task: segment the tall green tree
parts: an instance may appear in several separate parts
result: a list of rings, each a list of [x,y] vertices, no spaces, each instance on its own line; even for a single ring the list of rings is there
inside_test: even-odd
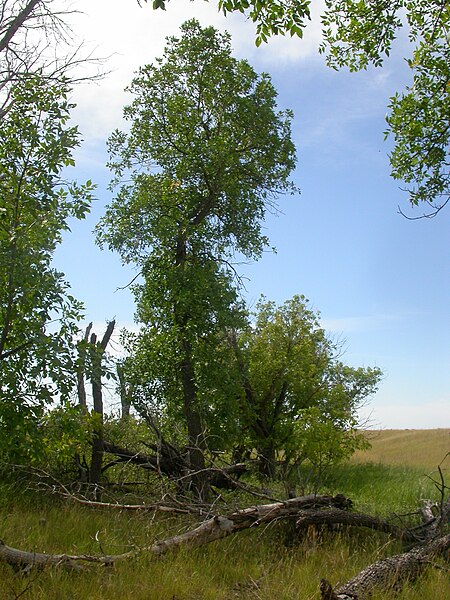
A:
[[[382,373],[378,368],[351,368],[340,361],[340,346],[331,340],[320,326],[318,314],[311,310],[305,298],[300,295],[280,305],[263,300],[257,306],[253,325],[232,338],[239,370],[242,387],[241,399],[242,437],[250,448],[256,448],[262,461],[262,472],[272,478],[275,474],[276,455],[284,457],[286,463],[307,459],[316,460],[318,449],[312,442],[318,437],[322,437],[322,442],[329,447],[330,458],[337,460],[354,448],[355,429],[358,422],[357,411],[364,399],[374,393]]]
[[[327,64],[334,69],[347,67],[352,71],[366,69],[369,65],[382,66],[402,28],[407,30],[410,44],[405,59],[411,70],[412,83],[390,99],[387,134],[394,138],[394,149],[391,155],[392,177],[406,182],[411,206],[426,205],[424,216],[434,216],[448,203],[450,196],[449,162],[450,128],[450,5],[444,0],[325,0],[324,9],[320,17],[322,29],[322,42],[318,50],[326,55]],[[218,8],[226,14],[235,11],[243,13],[256,24],[256,45],[266,42],[271,35],[286,34],[301,37],[311,18],[311,0],[267,0],[218,0]],[[153,8],[165,8],[166,0],[153,0]]]
[[[175,407],[181,408],[187,431],[191,467],[201,472],[204,466],[204,452],[207,445],[207,425],[205,414],[213,408],[226,371],[213,367],[220,331],[240,324],[242,311],[233,282],[234,273],[230,263],[236,251],[249,258],[259,258],[267,242],[260,226],[268,206],[272,206],[277,194],[295,190],[287,178],[296,163],[290,128],[291,112],[277,112],[275,91],[267,74],[258,75],[246,61],[239,61],[231,55],[230,35],[218,33],[213,27],[202,29],[197,21],[192,20],[181,26],[181,36],[169,38],[163,57],[141,69],[129,88],[135,99],[123,112],[130,124],[129,134],[117,131],[110,137],[111,167],[117,184],[125,177],[98,228],[98,241],[119,252],[124,262],[137,264],[144,282],[134,287],[137,303],[137,318],[144,326],[139,344],[147,349],[147,371],[156,391]],[[202,484],[198,480],[195,484],[198,492]]]
[[[52,256],[71,217],[83,218],[89,209],[92,185],[65,184],[61,177],[62,169],[73,165],[72,152],[78,144],[78,134],[76,128],[67,124],[71,106],[67,98],[68,90],[65,84],[51,83],[42,78],[31,75],[16,82],[11,89],[11,103],[9,111],[0,122],[0,418],[0,448],[5,458],[36,454],[39,450],[39,420],[45,409],[56,397],[67,399],[74,382],[74,358],[72,354],[72,340],[80,314],[81,305],[68,293],[68,285],[62,274],[52,267]]]

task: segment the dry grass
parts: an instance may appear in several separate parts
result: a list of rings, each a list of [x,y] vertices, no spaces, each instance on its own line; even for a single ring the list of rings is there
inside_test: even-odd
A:
[[[10,568],[0,564],[0,599],[14,600],[29,587],[22,597],[28,600],[307,600],[319,600],[318,584],[321,577],[328,577],[335,583],[348,579],[371,562],[398,549],[397,544],[380,535],[367,536],[357,532],[349,538],[347,534],[325,533],[323,538],[286,546],[283,540],[283,527],[271,527],[243,533],[195,550],[184,549],[158,559],[144,555],[140,559],[119,564],[114,568],[93,568],[87,573],[76,574],[56,569],[16,576]],[[17,536],[18,545],[56,551],[93,549],[95,536],[105,544],[105,550],[112,550],[120,541],[142,541],[150,534],[148,515],[118,516],[105,513],[93,513],[81,507],[71,506],[62,509],[58,518],[58,511],[49,511],[45,525],[38,524],[38,515],[33,512],[21,520],[19,514],[11,514],[7,537]],[[440,598],[438,591],[450,591],[450,585],[446,585],[442,573],[437,573],[419,588],[423,595],[412,596],[423,600],[436,600]],[[394,600],[394,595],[383,594],[384,600]],[[400,599],[405,600],[411,596],[401,595]],[[62,532],[66,533],[66,540],[62,539]]]
[[[118,565],[114,569],[93,567],[89,573],[76,574],[57,569],[17,576],[8,566],[0,564],[0,600],[181,600],[319,600],[318,585],[321,577],[326,577],[334,584],[347,580],[373,561],[399,551],[399,545],[382,534],[357,530],[345,532],[325,532],[321,538],[286,543],[288,531],[286,525],[275,523],[267,527],[250,530],[193,550],[185,548],[158,559],[145,555]],[[24,493],[23,497],[15,490],[0,482],[0,537],[8,544],[22,549],[52,552],[89,553],[114,553],[148,545],[152,541],[186,529],[189,525],[183,517],[167,517],[94,510]],[[334,470],[326,485],[353,498],[357,509],[382,514],[406,512],[419,504],[420,499],[437,493],[431,481],[421,475],[433,469],[448,451],[448,430],[430,431],[396,431],[370,432],[373,449],[358,455],[353,463]],[[409,585],[399,594],[385,592],[374,596],[373,600],[439,600],[450,597],[450,580],[445,569],[430,569],[418,583]]]
[[[436,469],[450,451],[450,429],[435,429],[433,430],[395,430],[367,431],[366,435],[372,446],[370,450],[356,452],[351,462],[362,463],[367,462],[388,465],[406,466],[431,470]]]

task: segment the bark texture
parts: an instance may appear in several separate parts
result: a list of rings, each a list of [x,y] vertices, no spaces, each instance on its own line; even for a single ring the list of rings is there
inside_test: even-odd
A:
[[[371,564],[346,583],[334,589],[326,579],[321,580],[320,590],[322,600],[369,600],[375,590],[383,591],[394,590],[398,591],[406,581],[414,581],[423,571],[433,558],[439,555],[448,555],[450,547],[450,533],[429,543],[425,546],[414,548],[408,552],[389,557]]]
[[[346,510],[335,508],[331,508],[327,510],[312,510],[300,511],[299,516],[296,522],[296,528],[299,531],[313,525],[319,526],[324,525],[339,525],[363,527],[387,533],[404,541],[417,543],[420,539],[417,533],[409,529],[399,527],[381,518],[361,513],[353,513]]]

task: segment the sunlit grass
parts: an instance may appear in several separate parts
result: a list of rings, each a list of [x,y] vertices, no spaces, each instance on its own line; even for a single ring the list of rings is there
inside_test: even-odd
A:
[[[343,493],[352,499],[357,510],[373,512],[377,514],[384,515],[394,512],[401,513],[419,506],[423,498],[438,499],[440,494],[430,478],[425,475],[421,469],[397,466],[386,466],[378,464],[360,464],[342,465],[335,468],[325,477],[325,483],[332,493]]]
[[[437,429],[433,430],[397,430],[367,431],[366,435],[372,447],[366,451],[357,451],[352,458],[352,462],[371,462],[386,465],[394,465],[411,466],[417,468],[422,468],[425,472],[436,470],[438,466],[450,451],[450,429]]]

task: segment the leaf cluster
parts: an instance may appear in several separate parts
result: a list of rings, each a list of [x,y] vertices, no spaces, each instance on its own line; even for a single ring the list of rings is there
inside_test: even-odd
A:
[[[218,9],[226,15],[232,12],[239,12],[246,15],[250,20],[256,24],[256,35],[255,42],[258,47],[264,42],[267,42],[270,35],[284,35],[287,33],[291,36],[303,37],[303,32],[307,20],[310,20],[310,0],[272,0],[268,2],[263,0],[218,0]],[[152,5],[153,9],[160,9],[165,10],[166,4],[169,0],[153,0]]]
[[[192,246],[201,245],[204,254],[212,253],[216,257],[226,254],[230,247],[248,256],[258,257],[267,241],[261,233],[260,224],[267,206],[277,194],[296,191],[287,178],[295,165],[295,149],[291,140],[290,122],[293,114],[276,110],[276,93],[267,74],[258,75],[247,62],[232,57],[229,34],[220,34],[211,27],[203,29],[194,19],[181,26],[181,38],[169,38],[163,57],[154,64],[143,67],[129,89],[135,97],[133,103],[124,109],[124,117],[131,122],[130,134],[117,131],[108,140],[111,159],[109,165],[115,175],[114,184],[118,184],[125,173],[129,173],[132,183],[121,186],[117,199],[110,207],[98,230],[100,241],[119,251],[125,260],[137,260],[149,248],[175,243],[181,230]],[[120,232],[121,219],[128,219],[123,226],[139,234],[139,243],[132,246]],[[114,218],[117,233],[105,231]]]
[[[382,373],[378,368],[354,368],[346,365],[340,360],[341,346],[332,340],[320,326],[319,315],[308,306],[308,301],[302,296],[295,296],[280,306],[262,299],[257,307],[254,324],[238,337],[238,355],[243,388],[241,403],[244,429],[252,445],[258,448],[271,445],[289,461],[312,460],[316,452],[321,452],[326,439],[334,437],[334,443],[329,445],[331,453],[336,460],[353,451],[352,441],[355,428],[358,422],[357,411],[363,401],[375,392]],[[319,439],[324,442],[316,448]]]
[[[11,90],[13,102],[8,113],[0,122],[0,377],[2,396],[0,403],[0,429],[15,437],[18,448],[39,422],[45,405],[51,403],[56,395],[67,399],[73,383],[73,357],[72,338],[76,331],[76,321],[80,318],[81,304],[68,293],[69,286],[62,276],[51,264],[54,251],[64,231],[69,230],[69,218],[83,218],[89,208],[93,186],[90,181],[83,185],[67,183],[61,179],[61,170],[73,164],[72,151],[78,144],[78,134],[76,128],[68,124],[70,108],[67,85],[48,82],[42,78],[30,75],[16,83]]]
[[[412,84],[403,92],[391,98],[387,120],[389,128],[385,134],[394,136],[395,146],[391,156],[392,176],[405,182],[408,187],[410,203],[415,206],[424,201],[430,208],[430,212],[424,216],[434,216],[449,200],[449,125],[450,112],[448,87],[449,81],[450,47],[450,11],[448,3],[437,0],[397,0],[391,3],[380,0],[369,2],[350,0],[327,0],[327,9],[322,18],[324,29],[324,40],[320,48],[320,52],[327,52],[327,63],[336,69],[346,66],[352,71],[367,68],[370,64],[381,66],[390,53],[394,41],[402,27],[406,27],[413,54],[405,59],[411,70]]]

